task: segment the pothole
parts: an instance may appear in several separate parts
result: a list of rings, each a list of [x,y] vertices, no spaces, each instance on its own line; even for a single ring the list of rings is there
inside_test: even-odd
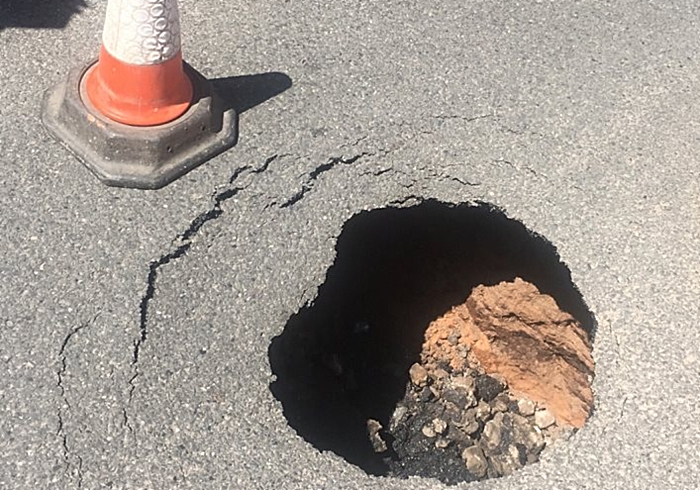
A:
[[[593,409],[591,351],[595,322],[552,244],[489,205],[453,205],[429,201],[408,209],[388,208],[359,213],[346,223],[336,245],[337,255],[314,302],[291,317],[282,334],[274,339],[268,352],[275,380],[270,386],[275,397],[282,402],[286,419],[299,435],[319,450],[330,450],[373,475],[433,477],[449,484],[503,476],[538,460],[549,445],[559,443],[581,428]]]

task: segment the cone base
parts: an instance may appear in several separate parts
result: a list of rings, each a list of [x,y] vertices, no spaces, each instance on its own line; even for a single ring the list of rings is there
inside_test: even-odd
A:
[[[42,106],[42,122],[47,131],[63,144],[106,185],[147,189],[155,189],[163,187],[211,158],[235,145],[238,137],[238,119],[234,109],[227,107],[204,77],[184,62],[184,69],[192,84],[194,92],[193,103],[184,114],[172,122],[153,127],[135,127],[116,122],[106,117],[96,109],[85,95],[85,74],[94,65],[94,61],[86,66],[73,69],[66,80],[46,92]]]

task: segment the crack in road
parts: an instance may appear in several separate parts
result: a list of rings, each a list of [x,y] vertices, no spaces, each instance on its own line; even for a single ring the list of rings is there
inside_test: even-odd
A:
[[[156,284],[160,268],[186,255],[193,244],[193,239],[206,223],[218,219],[223,213],[222,204],[250,186],[252,182],[244,186],[232,186],[244,174],[259,174],[267,170],[271,163],[283,156],[276,154],[266,159],[260,167],[255,167],[248,165],[238,168],[229,179],[227,188],[213,195],[213,205],[207,210],[201,213],[192,220],[186,230],[180,234],[173,240],[174,244],[179,243],[174,249],[149,263],[145,292],[141,299],[139,311],[139,335],[134,342],[131,362],[133,374],[129,380],[129,394],[127,406],[131,405],[136,387],[136,379],[140,375],[139,364],[140,351],[149,334],[148,324],[150,304],[156,293]],[[129,421],[128,411],[125,407],[123,411],[124,424],[132,431]]]
[[[409,202],[417,204],[423,203],[426,199],[419,195],[409,195],[402,198],[396,199],[389,201],[388,206],[401,207],[405,206]]]
[[[445,120],[461,120],[467,122],[472,122],[483,119],[492,118],[498,118],[495,114],[488,113],[490,114],[485,114],[473,116],[449,115],[438,115],[432,116],[431,115],[432,119]]]
[[[525,166],[521,168],[511,161],[503,158],[495,159],[494,158],[493,162],[499,164],[504,164],[517,171],[520,172],[526,171],[531,174],[539,178],[546,179],[546,176],[540,174],[535,170],[529,166]]]
[[[477,187],[481,185],[481,184],[477,182],[473,182],[466,180],[462,179],[458,177],[448,175],[444,175],[440,177],[442,180],[446,180],[459,183],[463,186],[473,187]]]
[[[325,163],[320,165],[310,172],[306,181],[302,186],[300,190],[293,195],[283,203],[278,206],[283,209],[291,207],[303,199],[307,193],[313,189],[315,182],[320,175],[331,170],[339,164],[350,165],[362,158],[368,156],[374,156],[374,153],[363,152],[348,158],[341,157],[332,157]]]
[[[63,383],[63,378],[67,369],[67,357],[65,352],[68,344],[74,335],[88,326],[92,322],[86,322],[73,328],[72,328],[66,336],[63,341],[60,348],[59,355],[61,362],[61,366],[57,373],[57,386],[61,390],[61,395],[66,406],[70,409],[70,404],[68,401]]]
[[[58,425],[56,435],[60,438],[63,450],[63,456],[66,474],[70,474],[71,465],[70,458],[70,450],[68,442],[68,436],[65,429],[64,412],[64,406],[66,412],[72,408],[66,393],[66,389],[64,385],[64,378],[66,374],[68,366],[67,355],[66,350],[70,342],[75,335],[82,330],[93,324],[99,315],[99,313],[92,318],[92,319],[72,328],[64,338],[59,351],[60,367],[56,372],[57,378],[56,386],[60,389],[62,404],[57,411]],[[82,488],[83,479],[82,470],[83,463],[82,459],[79,455],[75,455],[78,462],[77,468],[78,488]]]

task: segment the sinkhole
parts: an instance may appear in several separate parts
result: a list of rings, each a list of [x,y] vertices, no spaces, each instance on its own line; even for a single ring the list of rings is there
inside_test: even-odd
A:
[[[596,327],[594,319],[552,244],[489,204],[452,205],[436,201],[427,201],[410,208],[386,208],[358,213],[346,222],[336,244],[337,255],[315,300],[290,317],[282,333],[269,346],[269,358],[275,379],[269,387],[281,404],[290,427],[318,450],[333,452],[372,475],[400,477],[417,476],[436,478],[447,484],[501,477],[537,460],[548,445],[560,443],[583,426],[593,407],[591,349]]]

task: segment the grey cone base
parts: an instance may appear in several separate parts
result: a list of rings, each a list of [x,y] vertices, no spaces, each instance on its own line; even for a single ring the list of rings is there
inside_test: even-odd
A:
[[[236,145],[238,134],[238,119],[234,109],[225,107],[223,101],[204,77],[185,62],[183,66],[193,85],[194,91],[194,102],[187,112],[173,122],[153,127],[134,127],[115,122],[100,114],[81,94],[84,75],[96,61],[71,70],[66,80],[47,91],[42,104],[42,123],[49,132],[64,145],[101,180],[107,185],[147,189],[155,189],[163,187],[214,156]]]

